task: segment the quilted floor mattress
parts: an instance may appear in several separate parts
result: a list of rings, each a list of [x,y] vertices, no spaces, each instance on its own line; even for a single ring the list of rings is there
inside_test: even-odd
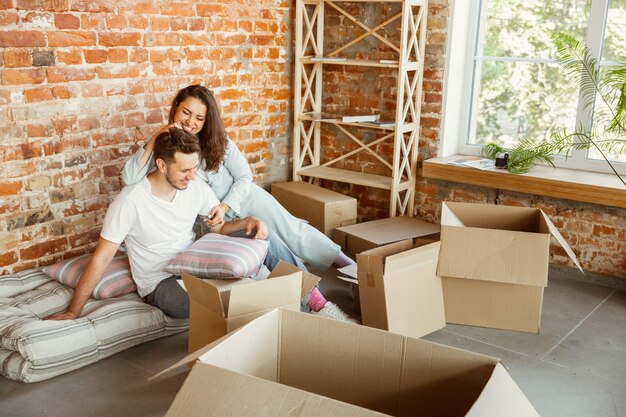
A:
[[[73,290],[51,279],[38,268],[0,277],[0,374],[10,379],[23,382],[34,382],[44,380],[85,366],[141,343],[180,332],[188,329],[188,320],[171,319],[160,310],[143,302],[136,292],[121,297],[102,300],[90,299],[84,308],[82,317],[76,320],[56,321],[41,320],[46,316],[66,309],[72,297]]]

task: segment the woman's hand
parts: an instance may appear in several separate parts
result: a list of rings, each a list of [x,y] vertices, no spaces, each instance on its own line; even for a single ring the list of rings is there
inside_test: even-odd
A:
[[[225,219],[226,212],[228,211],[229,207],[226,203],[222,203],[217,205],[210,210],[209,215],[206,221],[207,225],[214,227],[220,224],[224,223]]]

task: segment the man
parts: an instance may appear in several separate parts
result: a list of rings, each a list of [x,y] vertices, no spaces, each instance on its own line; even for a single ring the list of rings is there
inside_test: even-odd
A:
[[[67,311],[46,317],[55,320],[65,320],[79,317],[85,304],[123,240],[127,248],[133,278],[138,288],[138,293],[146,302],[159,308],[170,317],[183,318],[189,316],[189,302],[188,295],[177,282],[177,277],[163,271],[168,262],[194,242],[193,225],[198,215],[208,215],[211,209],[219,203],[209,186],[203,181],[193,181],[199,162],[200,147],[196,136],[181,129],[173,128],[160,134],[155,141],[154,153],[156,169],[137,184],[125,187],[112,203],[107,212],[99,240],[93,254],[82,275]],[[269,233],[265,224],[255,216],[231,221],[213,226],[211,231],[215,233],[245,236],[261,239],[267,238]],[[269,252],[264,264],[271,270],[281,258],[304,269],[302,263],[279,238],[270,238]],[[328,313],[323,315],[343,319],[336,306],[326,302],[317,289],[310,294],[309,305],[321,306]]]

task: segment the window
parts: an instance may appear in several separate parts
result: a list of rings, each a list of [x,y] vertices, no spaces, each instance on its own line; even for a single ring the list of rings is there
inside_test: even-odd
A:
[[[479,154],[483,144],[495,142],[508,147],[526,137],[547,138],[553,130],[572,130],[577,126],[590,126],[593,120],[593,111],[585,111],[577,86],[554,59],[554,47],[549,35],[555,31],[565,32],[587,42],[591,51],[599,60],[601,69],[626,56],[626,0],[456,0],[453,5],[449,35],[444,104],[443,141],[440,152],[441,157],[456,153]],[[555,165],[579,169],[610,172],[609,166],[596,150],[578,150],[569,158],[555,155]],[[608,155],[620,173],[626,173],[626,153]]]

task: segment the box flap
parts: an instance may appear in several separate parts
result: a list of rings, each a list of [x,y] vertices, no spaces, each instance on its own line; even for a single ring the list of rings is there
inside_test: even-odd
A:
[[[258,281],[247,285],[237,286],[231,289],[229,308],[227,312],[227,318],[230,319],[235,317],[270,309],[294,304],[299,304],[302,282],[302,271],[298,271],[291,274],[262,281]]]
[[[529,232],[540,232],[538,225],[540,218],[540,209],[534,208],[489,204],[444,202],[442,205],[442,217],[441,226],[459,226],[490,229]]]
[[[502,364],[497,364],[494,368],[492,375],[479,397],[465,417],[539,417],[538,413],[505,369]]]
[[[377,246],[406,239],[435,234],[439,233],[441,226],[406,216],[396,217],[372,221],[339,228],[343,232],[353,236],[357,236],[361,239],[372,243]]]
[[[285,261],[281,260],[271,272],[268,276],[268,279],[285,275],[292,274],[299,271],[302,272],[302,279],[301,300],[305,296],[309,294],[312,289],[318,284],[321,278],[307,271],[303,271],[297,267]]]
[[[184,272],[181,275],[181,276],[185,285],[185,288],[189,296],[190,300],[194,301],[217,314],[225,318],[225,310],[218,287],[208,280],[202,280]]]
[[[379,417],[385,415],[379,413],[284,385],[278,384],[258,378],[254,378],[214,366],[198,363],[191,371],[167,412],[166,417],[221,417],[226,416],[249,417],[280,417],[284,416],[305,417]]]
[[[584,273],[575,254],[571,248],[567,243],[558,230],[543,211],[540,211],[550,232],[556,239],[561,246],[566,252],[570,258],[574,263],[580,271]]]

